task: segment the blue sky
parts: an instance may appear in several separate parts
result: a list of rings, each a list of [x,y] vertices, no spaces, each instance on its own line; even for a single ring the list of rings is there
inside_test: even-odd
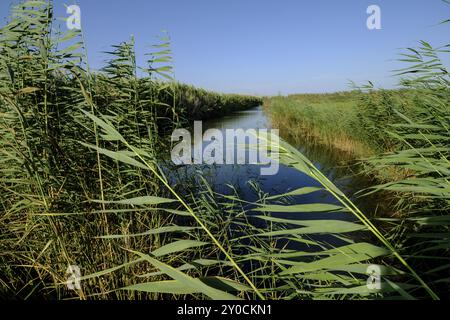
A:
[[[83,24],[92,67],[100,68],[107,57],[100,52],[108,50],[109,46],[129,39],[132,34],[136,37],[138,61],[144,61],[144,53],[148,52],[162,30],[168,30],[172,39],[176,80],[217,91],[267,95],[309,92],[330,92],[348,89],[348,80],[360,83],[370,80],[380,87],[390,88],[396,84],[396,79],[391,77],[390,71],[400,66],[394,60],[401,48],[416,45],[417,41],[423,39],[437,46],[448,43],[449,25],[436,26],[440,21],[450,18],[448,5],[439,0],[349,0],[343,1],[327,0],[166,0],[94,0],[55,0],[56,16],[65,16],[65,4],[77,3],[81,8]],[[367,15],[366,10],[370,4],[380,5],[382,15],[382,30],[368,30],[366,26]],[[3,22],[8,13],[8,6],[18,0],[0,0],[0,14]]]

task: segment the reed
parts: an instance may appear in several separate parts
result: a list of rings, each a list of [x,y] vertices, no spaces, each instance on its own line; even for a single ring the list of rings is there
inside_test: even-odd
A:
[[[52,1],[30,1],[14,7],[8,24],[0,30],[0,150],[1,256],[1,295],[7,297],[16,296],[22,298],[37,296],[57,298],[71,296],[63,284],[68,265],[78,264],[86,274],[128,261],[132,254],[122,251],[126,248],[149,252],[165,243],[164,234],[156,233],[144,237],[126,239],[120,242],[107,242],[97,237],[105,234],[145,232],[153,228],[171,223],[175,215],[149,209],[129,208],[117,211],[122,196],[162,195],[161,184],[153,177],[145,175],[142,170],[130,170],[119,161],[103,158],[100,151],[108,148],[117,151],[121,145],[99,134],[98,126],[85,116],[83,111],[104,115],[128,141],[145,149],[145,153],[155,155],[168,148],[167,141],[163,134],[198,114],[192,100],[186,100],[182,108],[178,103],[175,108],[172,100],[178,96],[187,96],[191,98],[224,102],[223,113],[258,104],[258,98],[208,93],[204,90],[173,83],[170,79],[170,43],[165,35],[149,54],[148,65],[144,69],[148,77],[138,78],[133,39],[112,47],[108,63],[101,72],[91,72],[88,63],[82,31],[56,32]],[[93,279],[75,295],[80,298],[139,298],[143,295],[121,291],[110,293],[113,289],[130,284],[130,278],[138,269],[129,268],[118,277],[106,276],[102,279]],[[212,103],[203,105],[210,111],[221,106]],[[91,152],[79,142],[97,147],[96,152]]]
[[[406,194],[420,193],[423,198],[416,208],[427,215],[411,214],[407,219],[387,221],[394,226],[388,233],[360,210],[301,153],[283,141],[278,147],[270,140],[272,150],[278,150],[281,162],[307,175],[317,182],[317,187],[306,187],[283,194],[266,194],[253,185],[260,198],[254,202],[243,201],[238,195],[224,196],[213,191],[201,172],[185,180],[190,185],[171,184],[166,175],[172,168],[160,158],[169,147],[165,133],[188,122],[259,105],[260,98],[232,95],[222,95],[176,83],[171,78],[170,39],[164,35],[149,58],[145,77],[138,78],[133,39],[112,47],[108,63],[101,72],[92,72],[88,66],[82,32],[54,33],[52,1],[29,1],[15,7],[9,23],[0,30],[0,246],[0,295],[5,298],[96,299],[311,299],[438,298],[446,281],[444,262],[425,270],[420,259],[447,261],[448,196],[448,74],[443,71],[436,76],[433,61],[428,64],[429,78],[407,82],[415,90],[428,117],[412,119],[396,111],[403,123],[394,124],[391,136],[402,148],[389,155],[371,159],[371,166],[399,166],[414,170],[414,175],[405,180],[373,189],[393,189]],[[78,265],[83,273],[80,291],[67,290],[67,265]],[[383,278],[381,290],[374,290],[367,286],[368,266],[379,268]],[[293,198],[318,192],[334,202],[292,204]],[[305,218],[321,213],[347,214],[350,220]],[[408,228],[417,229],[426,241],[418,243]],[[299,215],[289,219],[286,213]],[[429,54],[434,50],[424,44]]]
[[[425,41],[420,41],[418,47],[405,49],[398,60],[406,64],[404,68],[394,72],[400,79],[399,84],[402,90],[375,90],[370,83],[353,92],[328,95],[295,95],[287,97],[275,97],[265,101],[266,109],[276,124],[300,139],[309,139],[316,143],[322,143],[335,148],[342,148],[348,138],[353,146],[348,148],[357,157],[361,158],[362,167],[361,172],[375,176],[380,184],[363,192],[367,195],[377,192],[388,192],[393,202],[393,211],[397,212],[395,217],[377,219],[376,225],[384,224],[385,236],[393,242],[398,250],[431,288],[446,298],[448,294],[448,282],[445,271],[448,267],[448,235],[449,157],[449,75],[444,61],[449,52],[448,44],[435,48]],[[368,151],[354,146],[360,143],[368,147]]]
[[[386,129],[386,133],[395,143],[396,147],[394,151],[376,156],[368,160],[370,167],[377,170],[391,167],[408,172],[408,176],[374,187],[372,191],[391,190],[398,194],[396,206],[404,213],[402,219],[394,219],[390,221],[393,225],[390,235],[401,245],[401,249],[407,256],[411,264],[423,272],[426,281],[430,283],[446,297],[448,297],[448,281],[446,274],[449,258],[449,240],[447,236],[449,229],[449,183],[450,179],[449,170],[450,142],[449,129],[450,112],[448,107],[450,102],[449,75],[441,55],[448,55],[448,45],[435,48],[425,41],[421,41],[419,47],[407,49],[400,59],[408,64],[396,73],[402,77],[401,84],[410,90],[414,103],[414,110],[394,109],[396,121]]]
[[[289,137],[295,142],[305,142],[309,144],[318,144],[347,152],[357,157],[367,156],[374,153],[373,146],[367,140],[361,139],[361,126],[355,126],[355,120],[358,119],[358,104],[359,94],[356,92],[342,92],[331,94],[315,94],[293,95],[285,97],[280,96],[276,97],[266,98],[264,102],[265,109],[269,116],[273,126],[280,129],[282,135]]]

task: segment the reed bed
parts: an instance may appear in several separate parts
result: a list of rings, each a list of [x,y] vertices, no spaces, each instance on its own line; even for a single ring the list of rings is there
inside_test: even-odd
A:
[[[358,119],[358,100],[359,94],[356,92],[341,92],[332,94],[316,94],[292,95],[285,97],[281,96],[266,98],[264,102],[264,107],[269,116],[274,127],[280,128],[281,134],[290,137],[293,141],[304,142],[311,145],[318,144],[351,153],[357,157],[373,154],[373,147],[366,141],[357,135],[361,135],[361,127],[355,125],[355,120]]]
[[[82,31],[56,32],[52,1],[28,1],[14,7],[8,24],[0,30],[0,161],[1,217],[0,294],[4,297],[27,298],[33,296],[56,298],[68,297],[68,291],[64,284],[68,265],[78,265],[86,274],[129,261],[131,254],[123,249],[132,248],[148,252],[160,246],[165,237],[158,232],[145,237],[129,238],[119,242],[107,242],[97,237],[105,234],[146,232],[150,229],[170,223],[174,216],[155,209],[128,208],[116,211],[125,195],[137,197],[164,193],[159,182],[140,170],[131,170],[119,161],[102,158],[100,151],[107,147],[117,151],[120,146],[106,135],[100,136],[97,126],[83,113],[103,114],[127,140],[145,149],[146,154],[155,155],[169,148],[164,134],[190,120],[221,108],[222,113],[259,104],[259,98],[209,93],[202,89],[198,89],[162,79],[170,79],[171,71],[170,43],[165,35],[149,54],[148,66],[139,68],[149,76],[138,78],[133,39],[114,46],[109,53],[110,59],[101,71],[93,72],[87,63]],[[80,298],[141,298],[141,294],[123,291],[110,292],[129,283],[138,269],[129,268],[119,276],[90,280],[88,285],[74,295]],[[89,146],[97,146],[97,152],[89,152]],[[174,104],[175,98],[185,102]],[[202,105],[194,104],[197,99]]]
[[[171,185],[166,175],[170,167],[162,168],[161,155],[169,149],[164,133],[190,120],[250,107],[260,102],[260,98],[220,95],[174,83],[171,79],[171,54],[168,39],[163,37],[149,57],[146,77],[138,78],[133,40],[114,46],[103,72],[92,72],[87,64],[82,32],[55,33],[52,1],[28,1],[14,8],[9,23],[0,30],[0,213],[0,294],[1,298],[96,299],[313,299],[438,298],[447,291],[441,288],[447,281],[446,271],[448,252],[448,199],[442,196],[448,186],[448,140],[426,132],[432,130],[448,135],[448,114],[426,118],[429,123],[411,121],[394,127],[400,130],[425,130],[420,136],[406,136],[408,144],[396,153],[371,160],[373,166],[391,165],[406,166],[415,165],[416,175],[407,180],[377,188],[396,189],[407,194],[423,193],[428,215],[412,214],[405,221],[388,220],[393,225],[389,232],[381,228],[358,208],[300,152],[285,142],[268,141],[274,156],[278,155],[282,163],[304,173],[316,181],[316,185],[277,195],[266,194],[253,185],[260,199],[252,203],[241,200],[238,195],[225,196],[213,192],[200,171],[188,186]],[[431,89],[418,79],[414,85],[424,90],[424,109],[434,114],[446,110],[448,94],[447,73],[440,73]],[[317,192],[333,197],[333,202],[291,204],[293,198]],[[72,290],[66,286],[68,265],[78,265],[82,272],[80,289]],[[367,287],[367,279],[374,267],[382,274],[381,289]],[[433,269],[422,268],[422,256],[440,257]],[[320,213],[348,215],[349,219],[316,219]],[[419,243],[412,240],[415,236],[404,225],[415,230],[426,240]],[[300,213],[296,218],[286,218],[285,213]],[[420,149],[411,145],[416,139],[422,142]],[[429,170],[429,160],[436,168]]]
[[[287,130],[287,135],[340,149],[347,149],[355,158],[360,160],[360,173],[374,176],[379,184],[360,193],[368,195],[380,191],[390,195],[395,216],[378,219],[376,225],[383,225],[387,237],[396,244],[398,249],[423,276],[426,282],[435,287],[442,297],[448,297],[449,252],[448,248],[449,190],[449,107],[449,77],[445,62],[448,54],[448,45],[434,47],[425,41],[420,41],[418,47],[405,49],[399,59],[406,67],[394,72],[399,78],[399,90],[376,90],[371,83],[351,92],[322,95],[296,95],[266,99],[265,107],[277,127]]]

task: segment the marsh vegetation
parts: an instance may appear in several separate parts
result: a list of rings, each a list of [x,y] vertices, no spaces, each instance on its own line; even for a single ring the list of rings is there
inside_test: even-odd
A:
[[[165,161],[171,147],[168,133],[193,121],[221,116],[261,105],[262,99],[250,96],[218,94],[175,82],[172,78],[170,40],[164,35],[151,52],[146,66],[137,66],[133,39],[113,46],[104,70],[94,71],[88,65],[82,31],[55,32],[52,1],[28,1],[14,8],[8,23],[0,31],[0,294],[2,298],[95,299],[324,299],[438,299],[448,296],[450,173],[449,152],[450,95],[448,73],[439,56],[448,53],[446,48],[436,49],[425,42],[405,55],[408,66],[400,72],[405,91],[384,91],[366,87],[355,92],[321,96],[274,97],[266,101],[266,111],[285,137],[277,146],[280,163],[309,183],[277,193],[265,192],[256,181],[251,183],[255,198],[246,200],[231,184],[227,194],[217,192],[202,170],[193,170],[182,180],[172,180],[171,172],[179,170]],[[378,218],[356,206],[353,194],[345,193],[305,155],[286,141],[290,135],[352,152],[361,160],[365,172],[375,175],[399,171],[401,175],[379,177],[380,184],[360,191],[357,196],[388,190],[397,216]],[[66,272],[69,265],[77,265],[83,271],[79,290],[68,290]],[[368,270],[379,270],[382,276],[380,290],[367,285]]]

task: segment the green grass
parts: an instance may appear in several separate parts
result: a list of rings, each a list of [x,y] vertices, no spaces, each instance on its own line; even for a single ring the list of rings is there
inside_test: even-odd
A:
[[[300,142],[305,139],[309,143],[320,144],[351,153],[357,158],[367,157],[377,153],[395,150],[397,143],[390,136],[385,134],[385,130],[400,119],[396,113],[396,109],[411,116],[417,116],[417,92],[410,90],[375,90],[365,87],[358,90],[326,94],[298,94],[285,97],[276,97],[266,98],[264,103],[266,111],[269,115],[275,127],[279,127],[282,132]]]
[[[280,129],[282,135],[288,136],[295,141],[300,142],[305,142],[309,144],[320,144],[354,154],[357,157],[373,154],[373,149],[370,143],[361,139],[359,126],[355,125],[355,121],[358,116],[358,104],[359,94],[356,92],[342,92],[331,94],[315,94],[293,95],[285,97],[279,96],[265,99],[264,105],[274,127]]]

